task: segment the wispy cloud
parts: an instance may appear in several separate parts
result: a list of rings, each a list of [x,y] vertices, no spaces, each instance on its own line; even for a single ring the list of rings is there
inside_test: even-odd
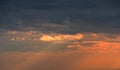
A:
[[[103,46],[106,46],[110,48],[110,44],[112,46],[111,48],[118,45],[119,48],[120,38],[120,34],[116,33],[118,34],[102,33],[85,33],[69,34],[52,33],[46,33],[39,31],[10,31],[6,32],[2,32],[0,36],[1,51],[54,51],[69,50],[71,47],[72,49],[72,50],[82,47],[95,47],[95,46],[100,48],[99,45],[102,46],[103,43]],[[7,45],[6,43],[7,41]]]

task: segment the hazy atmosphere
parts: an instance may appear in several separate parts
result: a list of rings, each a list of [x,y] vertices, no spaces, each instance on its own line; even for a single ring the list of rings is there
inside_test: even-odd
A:
[[[119,70],[120,68],[120,31],[120,1],[118,0],[0,0],[0,70]]]

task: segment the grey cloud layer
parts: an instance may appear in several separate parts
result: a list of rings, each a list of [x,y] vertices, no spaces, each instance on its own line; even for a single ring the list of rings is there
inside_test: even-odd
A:
[[[0,18],[0,30],[38,30],[47,32],[55,32],[68,33],[87,32],[115,32],[117,33],[120,29],[120,9],[119,11],[120,3],[119,5],[120,1],[118,0],[73,0],[60,0],[62,1],[56,0],[50,0],[52,1],[47,0],[43,1],[44,0],[34,0],[36,1],[29,0],[31,1],[26,0],[22,1],[24,0],[17,1],[13,0],[10,1],[6,0],[5,1],[1,1],[1,5],[0,9],[1,9],[0,13],[1,17]],[[22,25],[19,24],[20,20],[22,23]],[[55,25],[54,27],[50,27],[53,25]],[[44,24],[47,23],[46,25]]]

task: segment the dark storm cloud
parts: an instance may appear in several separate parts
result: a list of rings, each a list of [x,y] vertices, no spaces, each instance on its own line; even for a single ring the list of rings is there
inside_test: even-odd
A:
[[[68,33],[87,32],[115,32],[117,33],[120,29],[120,7],[120,1],[118,0],[18,0],[20,1],[12,0],[5,0],[0,2],[1,3],[0,10],[1,8],[0,15],[0,28],[1,32],[3,30],[38,30],[48,32],[57,32]]]

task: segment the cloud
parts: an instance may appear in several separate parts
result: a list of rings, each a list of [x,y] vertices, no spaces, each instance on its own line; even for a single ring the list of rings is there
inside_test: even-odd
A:
[[[64,40],[62,41],[67,40],[69,41],[70,40],[79,40],[83,38],[83,34],[77,34],[73,35],[65,34],[59,34],[53,35],[55,34],[51,35],[53,34],[49,35],[44,35],[39,39],[42,41],[59,41]]]
[[[119,34],[115,34],[99,33],[87,33],[69,34],[50,33],[45,33],[37,31],[7,31],[9,32],[4,32],[0,33],[0,50],[0,69],[3,70],[41,70],[71,70],[90,69],[100,69],[104,70],[109,69],[113,70],[118,69],[120,68],[120,63],[119,61],[120,57],[119,52],[120,54],[120,41]],[[14,40],[10,40],[13,38],[14,38]],[[6,43],[7,41],[7,45]]]
[[[47,32],[45,33],[41,31],[10,31],[6,32],[1,32],[0,35],[0,46],[1,44],[0,50],[1,52],[10,51],[47,51],[52,52],[64,50],[69,50],[69,48],[72,48],[72,50],[82,47],[93,47],[97,44],[101,43],[101,44],[105,42],[109,44],[106,45],[110,45],[109,46],[113,44],[114,43],[119,43],[120,41],[119,34],[102,33],[84,33],[70,34],[54,33],[49,33]],[[102,44],[105,45],[107,44]],[[7,45],[6,43],[7,41]],[[113,46],[115,46],[114,44]]]
[[[24,0],[20,1],[17,2],[13,0],[9,1],[5,0],[7,1],[2,1],[0,2],[4,4],[0,4],[1,6],[2,12],[0,12],[1,16],[1,20],[0,21],[1,23],[0,28],[1,28],[0,30],[17,30],[24,31],[31,30],[35,30],[49,32],[68,33],[88,32],[102,32],[109,33],[113,32],[114,33],[118,33],[120,26],[120,24],[117,24],[120,22],[119,19],[120,10],[119,9],[119,1],[109,0],[100,1],[90,0],[89,1],[87,0],[65,0],[60,1],[56,0],[48,1],[49,0],[44,1],[40,0],[42,1],[34,0],[36,1],[31,0],[28,4],[28,0],[22,1]],[[64,24],[64,20],[65,22],[67,18],[68,19],[70,20],[70,24]],[[22,21],[22,25],[17,24],[19,23],[17,22]]]
[[[84,41],[89,42],[93,42],[97,41],[95,42],[100,41],[110,41],[113,42],[111,41],[115,42],[114,41],[118,42],[117,41],[119,42],[120,40],[119,35],[120,35],[119,33],[115,34],[111,33],[91,33],[93,32],[89,33],[91,32],[81,33],[72,34],[66,33],[68,34],[60,33],[50,32],[46,32],[42,31],[44,32],[40,31],[8,31],[6,32],[2,32],[1,34],[1,38],[5,38],[9,40],[12,40],[14,37],[14,40],[19,41],[26,41],[31,40],[35,41],[33,40],[40,41],[81,41],[86,42]]]
[[[120,22],[119,17],[120,11],[119,9],[120,5],[120,1],[116,0],[82,0],[33,0],[23,0],[17,1],[13,0],[7,1],[9,0],[0,0],[0,10],[1,8],[0,15],[0,70],[71,70],[92,69],[100,69],[104,70],[109,69],[114,69],[112,70],[120,69],[120,60],[119,62],[120,57],[119,52],[120,54],[120,36],[119,32],[120,28],[120,24],[117,24]]]

